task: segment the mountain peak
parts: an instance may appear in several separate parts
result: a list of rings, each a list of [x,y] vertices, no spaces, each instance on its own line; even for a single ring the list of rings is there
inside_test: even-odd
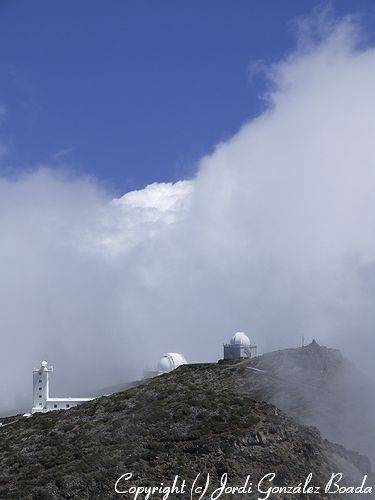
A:
[[[281,485],[303,482],[311,472],[318,484],[325,484],[333,470],[341,470],[352,485],[370,472],[371,466],[367,457],[325,440],[316,428],[300,424],[324,418],[338,426],[338,412],[342,415],[341,400],[336,412],[337,401],[327,399],[324,391],[328,388],[326,373],[313,372],[315,359],[326,359],[327,364],[337,363],[336,351],[321,347],[311,349],[311,345],[303,349],[289,349],[268,354],[234,364],[216,363],[184,365],[173,371],[142,382],[137,386],[107,397],[102,397],[69,410],[38,414],[30,418],[12,417],[0,431],[2,481],[0,487],[0,498],[22,498],[25,490],[34,498],[48,494],[50,498],[113,498],[115,481],[125,472],[133,472],[135,484],[157,484],[171,480],[177,474],[191,484],[199,473],[209,471],[212,484],[219,483],[221,475],[226,472],[234,484],[242,484],[249,473],[254,483],[269,472],[275,472]],[[324,404],[323,413],[313,413],[317,402]],[[361,426],[363,422],[359,420],[356,425]]]

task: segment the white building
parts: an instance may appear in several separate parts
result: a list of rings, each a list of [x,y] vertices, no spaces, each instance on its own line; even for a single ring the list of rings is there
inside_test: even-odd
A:
[[[61,398],[53,398],[49,397],[49,374],[53,371],[53,367],[48,365],[47,361],[42,361],[40,368],[33,370],[33,406],[31,411],[32,413],[41,412],[47,412],[53,410],[68,409],[82,403],[92,400],[93,398],[73,398],[69,397]]]
[[[144,378],[149,378],[169,372],[177,368],[182,365],[187,364],[187,362],[183,355],[179,353],[165,353],[159,360],[156,370],[144,371]]]
[[[251,344],[249,337],[243,332],[236,332],[232,337],[229,344],[224,344],[224,359],[235,359],[250,358],[257,355],[257,346]]]

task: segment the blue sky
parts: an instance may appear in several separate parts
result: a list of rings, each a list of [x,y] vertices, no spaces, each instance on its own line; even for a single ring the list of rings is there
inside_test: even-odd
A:
[[[0,140],[6,145],[7,153],[0,162],[0,172],[4,175],[43,163],[58,169],[67,163],[76,173],[93,175],[113,191],[120,193],[141,187],[150,182],[175,180],[193,175],[197,160],[218,142],[229,137],[249,118],[259,113],[263,105],[260,99],[265,83],[261,76],[249,81],[248,66],[257,61],[267,64],[277,60],[293,48],[295,40],[291,20],[312,11],[318,4],[313,0],[216,1],[98,1],[0,0],[0,105],[5,107],[6,112],[0,132]],[[371,29],[375,28],[374,3],[370,0],[340,0],[332,4],[337,16],[348,13],[362,13],[372,39]]]
[[[375,122],[375,1],[341,0],[333,3],[333,17],[312,13],[318,2],[306,0],[166,1],[7,1],[0,2],[0,300],[3,306],[0,318],[0,375],[8,388],[2,406],[21,407],[14,399],[30,402],[29,371],[44,358],[60,366],[61,393],[88,394],[93,387],[103,387],[141,376],[143,368],[154,365],[164,352],[181,352],[191,362],[217,361],[223,345],[235,330],[246,331],[262,352],[299,345],[301,336],[341,350],[373,376],[375,261],[375,157],[374,148]],[[261,97],[268,85],[261,74],[249,80],[249,66],[258,62],[276,65],[273,111],[236,134],[237,130],[266,106]],[[310,14],[310,27],[325,33],[308,51],[295,52],[294,18]],[[154,181],[173,181],[193,177],[199,158],[221,141],[226,143],[200,165],[200,174],[192,181],[154,185],[129,193]],[[15,173],[43,164],[50,167],[16,179]],[[340,22],[341,15],[363,13],[362,21]],[[78,176],[53,175],[67,164]],[[16,355],[20,368],[18,377],[11,376],[11,361]],[[99,180],[99,185],[82,180],[79,175],[91,175]]]

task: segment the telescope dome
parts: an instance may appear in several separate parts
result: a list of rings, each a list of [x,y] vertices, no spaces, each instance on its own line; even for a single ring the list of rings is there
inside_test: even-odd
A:
[[[187,362],[182,354],[176,353],[167,353],[160,358],[157,368],[159,372],[167,372],[171,371],[175,369],[181,365],[186,364]]]
[[[230,341],[230,344],[233,345],[241,345],[247,347],[251,346],[250,345],[250,340],[248,336],[243,332],[236,332],[232,337]]]

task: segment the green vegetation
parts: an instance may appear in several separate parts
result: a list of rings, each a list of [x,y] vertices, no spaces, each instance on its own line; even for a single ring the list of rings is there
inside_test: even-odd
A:
[[[100,498],[115,498],[114,485],[117,478],[126,471],[134,472],[137,484],[154,484],[171,479],[177,473],[191,483],[198,472],[209,471],[213,481],[217,481],[225,471],[230,475],[232,483],[240,485],[249,473],[255,479],[271,471],[280,472],[284,481],[302,480],[311,472],[323,481],[333,467],[345,464],[349,470],[366,470],[368,463],[365,458],[323,440],[317,430],[301,426],[267,402],[258,401],[273,394],[272,387],[267,393],[262,386],[259,377],[248,370],[248,361],[236,364],[206,364],[185,366],[120,393],[101,398],[70,410],[37,415],[0,429],[0,498],[58,499],[63,498],[91,499]]]

